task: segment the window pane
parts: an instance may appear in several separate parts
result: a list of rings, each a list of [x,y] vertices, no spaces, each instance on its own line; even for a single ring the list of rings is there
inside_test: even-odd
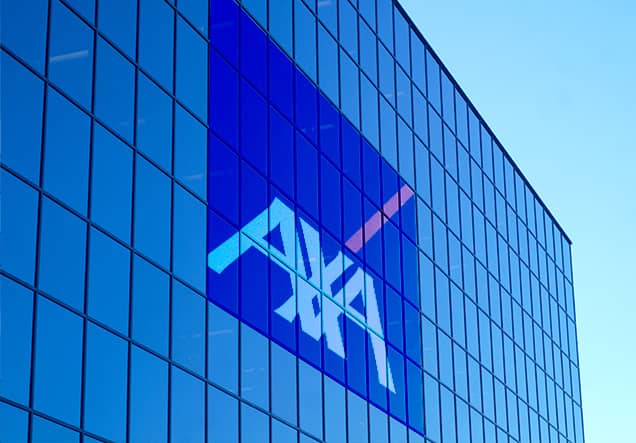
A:
[[[173,271],[180,277],[202,291],[205,289],[206,244],[206,212],[203,204],[179,186],[175,186],[174,200],[173,266]]]
[[[173,45],[174,13],[171,7],[165,2],[158,2],[154,0],[140,0],[139,11],[139,62],[144,69],[164,87],[170,91],[172,90],[173,68]]]
[[[137,102],[137,146],[139,150],[147,155],[161,167],[168,172],[172,172],[172,99],[166,94],[153,82],[143,74],[139,74],[138,79]]]
[[[266,409],[269,407],[269,372],[268,341],[264,336],[249,327],[242,325],[241,332],[241,395],[247,399]]]
[[[176,107],[175,130],[175,140],[174,144],[175,154],[175,177],[193,192],[203,199],[206,199],[207,129],[182,108],[179,106]],[[201,93],[207,95],[207,91]]]
[[[88,323],[86,350],[84,424],[86,429],[96,434],[114,441],[124,441],[126,434],[126,402],[128,346],[126,342],[92,323]]]
[[[135,201],[135,246],[142,252],[166,268],[169,266],[170,248],[170,219],[171,213],[170,209],[171,193],[170,179],[149,163],[138,156],[136,164]]]
[[[100,38],[97,45],[97,54],[95,80],[95,115],[131,143],[133,136],[134,67],[110,45]]]
[[[238,400],[211,386],[208,386],[208,438],[211,443],[236,443],[238,439]]]
[[[4,277],[0,277],[0,395],[24,405],[28,405],[29,399],[29,386],[31,354],[31,340],[33,305],[33,294],[22,286]],[[3,440],[0,433],[0,441],[5,441]]]
[[[169,288],[170,281],[169,276],[139,256],[134,256],[133,271],[132,337],[143,344],[164,355],[168,354],[169,306]]]
[[[205,41],[185,22],[179,18],[177,22],[177,47],[176,70],[176,96],[180,100],[197,115],[203,119],[207,119],[208,75],[208,65],[207,46]]]
[[[84,222],[61,207],[48,199],[43,199],[42,213],[39,268],[39,285],[40,289],[82,311],[84,303],[84,283],[86,243],[86,226]]]
[[[44,189],[50,192],[77,211],[83,214],[87,212],[89,148],[90,140],[90,122],[89,117],[53,90],[49,88],[47,100],[47,116],[45,141],[44,172]]]
[[[271,345],[271,360],[272,374],[271,378],[272,392],[272,412],[281,418],[294,424],[297,424],[297,378],[296,357],[285,349],[273,343]]]
[[[253,443],[269,443],[269,420],[268,416],[257,410],[241,402],[241,441]]]
[[[2,145],[2,162],[35,183],[39,183],[41,136],[43,96],[43,82],[3,51],[0,51],[0,86],[2,90],[0,105],[3,111],[2,118],[2,132],[0,136],[0,141]],[[3,4],[2,26],[5,26],[4,20],[7,6]]]
[[[313,15],[302,2],[296,2],[294,11],[295,19],[295,59],[298,64],[312,80],[316,81],[316,23]]]
[[[33,415],[32,422],[32,443],[45,443],[58,442],[71,443],[75,442],[79,443],[80,438],[78,433],[70,429],[57,424],[45,419]]]
[[[179,9],[197,29],[205,35],[207,35],[208,27],[208,7],[210,3],[208,0],[195,0],[185,1],[181,0],[177,5]]]
[[[0,429],[0,441],[7,442],[25,442],[29,439],[27,438],[28,426],[28,416],[26,412],[2,402],[0,402],[0,421],[3,425]]]
[[[38,410],[69,423],[79,426],[80,412],[80,396],[82,361],[82,319],[69,311],[40,296],[37,303],[37,325],[35,355],[34,392],[34,407]]]
[[[132,190],[132,150],[98,124],[95,124],[93,138],[92,172],[91,219],[123,240],[129,243],[131,234]]]
[[[132,347],[131,358],[130,403],[130,442],[167,441],[168,394],[167,390],[168,382],[168,367],[166,363],[158,358],[136,347]]]
[[[338,94],[339,90],[338,75],[338,44],[321,25],[319,26],[319,33],[318,38],[319,48],[318,52],[319,60],[319,83],[322,90],[332,100],[336,103],[339,103]]]
[[[269,32],[276,41],[288,54],[292,54],[292,0],[277,0],[269,2]]]
[[[114,44],[132,58],[135,58],[137,7],[137,2],[126,0],[110,0],[107,2],[99,2],[98,21],[99,19],[98,27]]]
[[[89,315],[126,335],[128,332],[129,283],[130,275],[130,254],[128,250],[95,229],[91,229],[90,238],[90,253],[89,262],[87,311]]]
[[[345,443],[347,439],[346,432],[346,424],[345,397],[345,389],[338,383],[328,377],[324,377],[324,403],[329,406],[325,410],[325,440],[331,443]]]
[[[208,345],[208,377],[215,383],[235,393],[238,393],[238,321],[233,317],[212,303],[208,303],[208,334],[209,338]]]
[[[52,5],[49,44],[49,77],[52,82],[60,87],[87,109],[91,108],[92,89],[93,49],[93,31],[72,12],[58,1],[53,1]]]
[[[205,364],[205,299],[173,279],[172,320],[172,358],[184,366],[204,376]]]
[[[204,428],[205,424],[204,408],[205,398],[205,387],[204,383],[181,370],[173,367],[172,372],[171,397],[171,410],[170,414],[171,424],[171,440],[175,442],[177,441],[190,442],[204,442],[205,434]]]
[[[298,438],[298,432],[294,429],[284,424],[277,420],[273,419],[272,422],[272,441],[279,443],[296,443]]]
[[[43,73],[45,64],[46,36],[48,1],[44,0],[38,0],[30,2],[3,2],[2,7],[0,34],[3,45],[5,45],[38,71]]]
[[[2,216],[0,221],[0,268],[30,283],[34,282],[36,242],[38,197],[37,192],[3,169],[0,173],[0,191],[2,195],[0,202],[0,212]]]
[[[304,430],[322,439],[323,404],[322,397],[322,377],[321,373],[303,361],[299,361],[299,407],[300,427]]]
[[[358,68],[350,58],[341,50],[340,53],[340,73],[341,105],[344,115],[348,117],[356,128],[360,128],[359,117],[359,93]]]

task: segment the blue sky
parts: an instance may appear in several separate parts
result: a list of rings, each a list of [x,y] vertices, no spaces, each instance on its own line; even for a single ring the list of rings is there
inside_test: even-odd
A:
[[[573,261],[586,443],[634,441],[633,427],[636,420],[636,257],[636,26],[636,2],[627,0],[510,2],[502,0],[459,1],[399,0],[573,241]]]

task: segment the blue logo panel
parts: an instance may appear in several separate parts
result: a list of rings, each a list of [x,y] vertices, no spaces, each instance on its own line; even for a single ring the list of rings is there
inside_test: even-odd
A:
[[[421,347],[414,193],[377,152],[267,36],[232,0],[215,0],[211,9],[210,100],[210,121],[208,167],[208,249],[207,294],[211,301],[417,431],[423,434]]]

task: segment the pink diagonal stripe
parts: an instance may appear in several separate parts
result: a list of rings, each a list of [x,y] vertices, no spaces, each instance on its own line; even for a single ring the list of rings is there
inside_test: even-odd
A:
[[[400,209],[414,194],[410,187],[406,184],[397,192],[383,205],[383,209],[378,211],[371,216],[361,228],[357,231],[347,240],[346,245],[351,250],[356,253],[374,236],[391,217],[397,213]]]

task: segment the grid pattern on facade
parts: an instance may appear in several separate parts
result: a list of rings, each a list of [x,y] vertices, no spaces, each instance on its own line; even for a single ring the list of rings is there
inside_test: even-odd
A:
[[[243,1],[241,11],[233,0],[212,0],[208,27],[208,2],[88,2],[54,0],[2,6],[2,170],[0,408],[0,441],[36,441],[51,435],[61,441],[165,441],[312,441],[423,441],[422,433],[429,441],[583,441],[579,376],[569,242],[435,57],[392,1]],[[296,358],[283,343],[267,340],[258,318],[244,323],[206,299],[206,223],[216,220],[230,231],[244,224],[238,214],[264,209],[275,192],[292,202],[333,244],[341,244],[404,183],[417,194],[387,225],[374,248],[357,257],[383,284],[383,327],[389,347],[418,369],[419,389],[404,376],[405,397],[400,407],[372,396],[369,386],[357,386],[307,358]],[[245,139],[258,136],[258,116],[242,110],[266,108],[267,135],[290,129],[294,153],[301,146],[316,159],[315,197],[300,194],[307,181],[297,164],[273,174],[271,148],[250,152],[242,147]],[[214,177],[228,177],[226,158],[237,164],[236,197],[218,192]],[[280,73],[258,71],[274,65],[273,56],[292,73],[293,82],[274,84]],[[315,113],[299,115],[299,104],[317,86]],[[215,88],[215,76],[235,76],[238,93]],[[264,204],[241,196],[255,196],[261,183],[266,191]],[[268,32],[277,45],[259,38],[261,31],[244,10]],[[264,52],[244,43],[262,41]],[[338,139],[326,129],[335,121]],[[300,74],[283,52],[288,54],[305,75]],[[321,195],[330,195],[328,212]],[[223,205],[237,203],[236,214]]]

